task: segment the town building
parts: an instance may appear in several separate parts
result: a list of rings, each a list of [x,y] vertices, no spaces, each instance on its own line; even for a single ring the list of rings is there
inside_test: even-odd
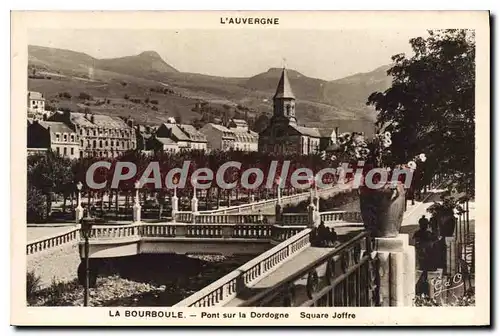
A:
[[[250,130],[248,124],[245,120],[241,119],[232,119],[229,124],[229,130],[233,132],[235,137],[234,148],[235,150],[252,151],[258,151],[258,147],[259,137],[258,133]]]
[[[320,134],[321,138],[320,139],[320,151],[327,151],[332,150],[333,146],[337,144],[338,132],[338,127],[334,128],[336,129],[328,128],[319,128],[318,130]]]
[[[33,119],[42,119],[46,112],[45,109],[45,99],[42,94],[41,92],[28,91],[27,98],[27,106],[28,118]]]
[[[206,137],[208,150],[218,150],[227,151],[233,149],[235,144],[235,134],[228,128],[220,124],[210,123],[204,125],[200,130]]]
[[[179,151],[200,150],[207,150],[207,139],[205,135],[197,130],[194,126],[185,124],[177,124],[174,118],[169,118],[168,122],[161,125],[156,132],[155,135],[156,138],[168,138],[174,141],[177,145]]]
[[[239,119],[234,119],[229,122],[228,127],[215,123],[209,123],[199,130],[206,136],[208,143],[208,150],[218,150],[227,151],[231,150],[252,151],[258,151],[258,134],[250,130],[245,120]]]
[[[31,122],[28,122],[27,137],[27,141],[28,153],[42,153],[45,151],[49,150],[63,157],[72,159],[76,159],[80,157],[80,147],[79,138],[77,132],[69,126],[63,122],[35,120]]]
[[[259,151],[287,154],[297,154],[304,155],[316,153],[320,152],[320,141],[322,137],[320,131],[316,128],[297,125],[296,110],[295,112],[296,103],[296,99],[291,87],[287,72],[284,67],[273,100],[273,115],[268,126],[259,135]]]
[[[136,149],[144,151],[145,150],[150,150],[149,145],[149,141],[154,135],[157,129],[157,127],[148,125],[136,125],[134,126],[136,137]]]
[[[179,147],[177,143],[173,140],[167,137],[158,137],[154,134],[148,141],[147,146],[148,150],[159,151],[161,151],[171,153],[175,153],[179,151]]]
[[[66,112],[56,113],[49,118],[50,121],[58,121],[64,123],[74,130],[78,134],[80,143],[80,157],[106,157],[111,158],[116,157],[127,151],[136,150],[136,138],[133,119],[95,114],[88,113]]]

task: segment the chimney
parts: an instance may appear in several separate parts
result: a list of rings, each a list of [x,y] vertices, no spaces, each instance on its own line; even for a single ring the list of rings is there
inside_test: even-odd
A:
[[[128,126],[132,128],[133,128],[134,124],[134,120],[132,118],[128,118],[127,121]]]
[[[95,123],[95,116],[92,114],[90,118],[90,121],[93,123]]]

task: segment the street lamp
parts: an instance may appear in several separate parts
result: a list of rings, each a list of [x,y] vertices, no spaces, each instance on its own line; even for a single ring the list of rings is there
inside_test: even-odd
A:
[[[81,191],[83,187],[83,185],[80,181],[76,184],[77,192],[77,206],[75,210],[76,223],[77,223],[82,219],[83,215],[83,209],[81,205]]]
[[[89,297],[90,277],[89,254],[89,239],[92,233],[92,227],[94,220],[90,215],[87,209],[86,215],[81,221],[81,235],[83,236],[84,240],[85,275],[84,298],[84,307],[88,306]]]

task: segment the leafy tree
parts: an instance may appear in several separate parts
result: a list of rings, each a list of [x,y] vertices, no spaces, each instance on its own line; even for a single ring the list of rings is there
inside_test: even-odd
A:
[[[32,223],[34,222],[38,222],[42,221],[46,218],[47,210],[46,196],[42,192],[42,191],[30,185],[27,192],[27,207],[26,211],[27,221]]]
[[[68,186],[72,185],[74,178],[71,168],[71,162],[69,159],[63,158],[50,152],[45,155],[28,156],[28,186],[35,188],[45,195],[46,201],[46,217],[50,216],[52,199],[52,194],[56,192],[65,193]]]
[[[384,92],[376,92],[370,95],[367,104],[374,106],[379,113],[376,124],[392,133],[392,150],[393,158],[396,163],[405,162],[422,152],[426,154],[428,160],[423,167],[422,179],[429,181],[433,174],[438,173],[452,177],[449,186],[465,192],[472,196],[474,192],[474,149],[475,143],[474,124],[475,108],[474,102],[475,78],[475,37],[473,32],[466,30],[440,30],[427,32],[430,36],[413,38],[410,42],[414,55],[409,57],[401,53],[392,57],[394,63],[387,73],[393,77],[392,86]]]

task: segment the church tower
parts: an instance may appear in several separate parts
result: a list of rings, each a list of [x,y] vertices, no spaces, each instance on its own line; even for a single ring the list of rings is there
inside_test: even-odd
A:
[[[287,74],[286,68],[283,68],[280,80],[275,94],[273,98],[274,105],[273,116],[276,119],[281,119],[285,118],[290,123],[296,124],[295,109],[295,97],[292,91],[289,80]]]

